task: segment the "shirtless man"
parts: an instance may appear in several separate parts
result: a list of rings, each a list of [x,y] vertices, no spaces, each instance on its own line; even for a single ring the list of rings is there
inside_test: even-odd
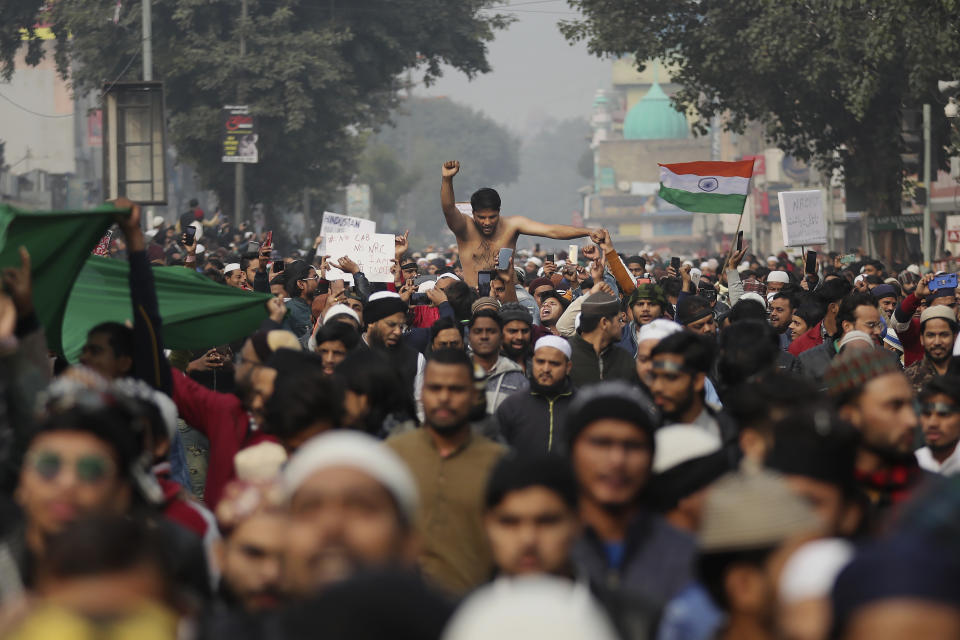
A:
[[[457,239],[464,280],[472,287],[477,288],[478,271],[495,269],[500,248],[515,249],[517,238],[521,234],[557,239],[572,239],[590,236],[594,242],[600,242],[603,237],[602,231],[562,225],[550,225],[519,216],[500,217],[500,197],[494,189],[482,188],[471,196],[473,219],[459,212],[456,206],[452,178],[459,172],[460,161],[447,161],[442,168],[441,204],[447,225]]]

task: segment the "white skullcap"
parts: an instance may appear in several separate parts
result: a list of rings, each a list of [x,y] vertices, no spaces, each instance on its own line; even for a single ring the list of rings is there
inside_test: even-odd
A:
[[[738,265],[737,270],[737,271],[742,273],[750,268],[750,266],[749,262],[743,261]]]
[[[686,266],[693,267],[693,265],[692,261],[688,260],[684,260],[682,263],[682,266]]]
[[[715,270],[719,267],[719,263],[716,258],[710,258],[707,262],[708,266],[711,270]]]
[[[835,538],[815,540],[802,545],[791,554],[783,568],[779,582],[779,596],[782,603],[790,604],[801,601],[829,597],[837,577],[841,571],[850,561],[854,554],[853,546],[847,541]]]
[[[399,294],[391,291],[379,291],[370,295],[367,302],[373,302],[377,300],[391,298],[400,298]]]
[[[201,254],[205,252],[205,246],[201,244],[198,243],[196,248],[196,252],[197,254]]]
[[[263,482],[277,477],[284,463],[289,458],[284,447],[274,442],[264,441],[241,450],[234,455],[234,465],[237,480],[249,482]]]
[[[163,217],[158,215],[154,217],[152,221],[152,225],[153,227],[157,227],[161,226],[165,224],[165,221]]]
[[[537,257],[531,256],[527,261],[527,263],[532,263],[539,268],[543,266],[543,261]]]
[[[434,252],[430,252],[425,256],[428,261],[431,261],[436,259],[440,257],[439,253]]]
[[[704,261],[700,263],[699,268],[702,271],[708,269],[710,269],[710,266],[708,262]]]
[[[856,276],[854,280],[854,285],[856,285],[864,281],[866,275],[862,273],[861,274]]]
[[[853,330],[844,335],[838,343],[838,350],[842,350],[847,345],[855,341],[865,341],[873,347],[876,343],[869,334],[858,330]]]
[[[409,522],[414,520],[418,506],[417,485],[408,467],[400,457],[380,441],[362,432],[349,430],[335,430],[311,438],[293,454],[283,471],[283,489],[289,500],[307,479],[316,472],[333,467],[350,467],[364,472],[379,482],[394,498]]]
[[[528,640],[532,638],[549,638],[553,640],[616,640],[618,636],[606,613],[583,584],[548,575],[537,575],[512,578],[502,578],[473,592],[457,610],[443,634],[442,640]]]
[[[908,266],[906,270],[911,273],[915,275],[920,276],[921,275],[921,271],[919,266],[915,264],[912,264]]]
[[[350,307],[344,304],[335,304],[327,310],[323,317],[323,323],[326,324],[330,318],[340,315],[345,315],[355,320],[360,325],[362,323],[357,313]]]
[[[445,278],[449,278],[458,281],[461,279],[455,274],[451,272],[446,272],[437,276],[437,282]]]
[[[786,284],[790,282],[789,275],[784,271],[776,270],[770,272],[767,277],[767,282],[775,282],[782,283]]]
[[[722,443],[718,436],[698,426],[687,424],[676,424],[662,427],[655,432],[655,452],[652,470],[654,474],[662,473],[692,459],[703,457],[721,451]]]
[[[769,262],[773,261],[774,262],[779,262],[779,260],[776,256],[772,256],[772,255],[767,257],[766,261]]]
[[[534,348],[534,352],[544,347],[549,347],[554,348],[564,353],[568,360],[572,358],[572,350],[568,341],[562,337],[551,335],[546,335],[537,340]]]
[[[417,291],[419,293],[425,293],[430,290],[436,288],[436,281],[428,280],[423,282],[418,286]]]
[[[637,344],[650,340],[661,340],[672,334],[682,331],[683,329],[679,324],[670,320],[662,318],[658,318],[640,328],[638,332],[637,339]]]
[[[767,304],[766,300],[759,293],[755,292],[746,292],[739,298],[738,303],[747,300],[754,300],[762,304],[766,308]]]
[[[235,270],[239,270],[240,268],[240,264],[238,263],[228,263],[224,268],[224,274],[227,274]]]

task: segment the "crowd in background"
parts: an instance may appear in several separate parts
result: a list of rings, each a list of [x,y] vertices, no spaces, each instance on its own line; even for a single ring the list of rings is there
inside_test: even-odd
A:
[[[109,254],[129,262],[133,326],[108,321],[91,329],[78,363],[51,360],[33,305],[29,260],[4,272],[0,332],[0,635],[23,640],[38,638],[553,638],[703,640],[710,638],[960,638],[960,378],[956,282],[911,265],[886,265],[865,255],[754,256],[748,247],[700,260],[655,253],[619,254],[609,233],[596,229],[575,256],[563,251],[520,251],[476,289],[465,282],[456,247],[410,247],[408,234],[395,236],[394,282],[370,283],[353,256],[323,256],[321,236],[306,250],[278,252],[269,233],[231,225],[194,207],[172,226],[157,218],[143,232],[139,208],[119,218]],[[166,349],[151,266],[187,268],[228,287],[271,294],[260,330],[238,340],[193,351]]]

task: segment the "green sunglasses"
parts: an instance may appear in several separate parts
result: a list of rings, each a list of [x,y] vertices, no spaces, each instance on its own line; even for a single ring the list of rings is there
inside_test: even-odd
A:
[[[84,455],[69,461],[57,452],[41,450],[29,453],[26,459],[28,465],[39,475],[47,481],[52,481],[60,474],[68,463],[73,463],[75,476],[81,482],[87,484],[97,484],[103,481],[116,470],[112,460],[101,455]]]

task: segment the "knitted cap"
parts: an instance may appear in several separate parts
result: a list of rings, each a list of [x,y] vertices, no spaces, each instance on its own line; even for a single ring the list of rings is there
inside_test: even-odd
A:
[[[641,300],[650,300],[665,308],[667,306],[667,302],[665,294],[660,286],[656,284],[648,283],[648,284],[639,284],[629,298],[629,306],[632,306]]]
[[[581,306],[581,314],[585,317],[589,316],[608,317],[612,315],[616,315],[620,310],[618,299],[614,296],[603,292],[599,292],[590,295]]]
[[[486,296],[477,299],[471,306],[471,314],[475,314],[479,310],[488,308],[500,312],[500,305],[499,301],[492,297]]]
[[[504,324],[513,321],[522,321],[531,326],[533,322],[531,314],[527,309],[517,302],[510,302],[502,305],[500,309],[500,315]]]
[[[566,428],[570,450],[584,428],[592,423],[605,418],[620,419],[634,424],[640,429],[647,433],[651,446],[655,446],[654,431],[660,424],[660,415],[652,401],[640,390],[620,380],[611,380],[578,390],[568,410]]]
[[[891,354],[882,350],[858,350],[841,353],[833,360],[825,375],[824,380],[830,395],[837,396],[862,387],[868,382],[880,376],[896,373],[902,375],[900,368]]]
[[[407,304],[402,300],[398,294],[387,291],[380,291],[371,295],[363,311],[363,319],[366,324],[370,324],[397,313],[406,313],[407,309]]]

